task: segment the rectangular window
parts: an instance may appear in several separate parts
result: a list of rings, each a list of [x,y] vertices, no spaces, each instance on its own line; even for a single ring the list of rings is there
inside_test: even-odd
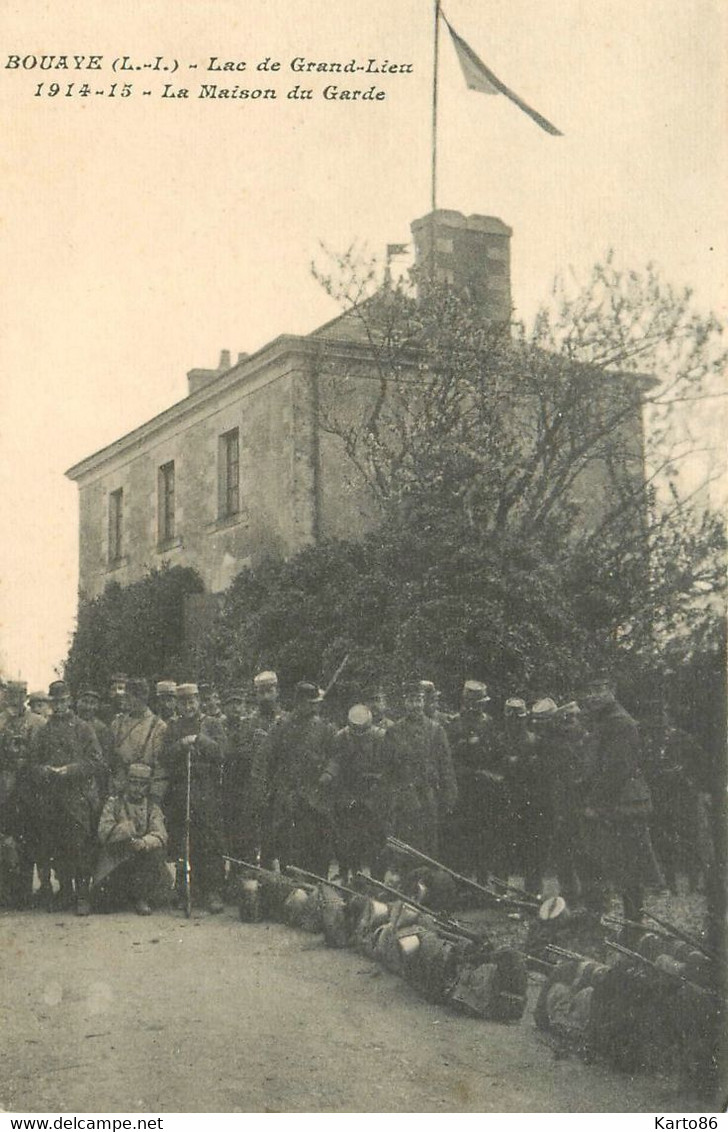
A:
[[[219,518],[225,518],[239,514],[239,430],[236,428],[220,436],[220,482],[219,505]]]
[[[160,544],[171,542],[175,537],[175,465],[172,461],[159,468],[158,475],[158,540]]]
[[[123,515],[123,489],[119,489],[109,494],[108,535],[108,560],[111,565],[118,563],[122,557]]]

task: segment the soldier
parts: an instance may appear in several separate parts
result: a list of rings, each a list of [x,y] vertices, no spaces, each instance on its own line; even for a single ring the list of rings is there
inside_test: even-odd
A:
[[[155,690],[155,702],[156,714],[163,722],[168,723],[173,719],[177,717],[177,685],[174,681],[168,680],[161,680],[156,683]]]
[[[35,802],[41,833],[43,859],[52,860],[60,888],[57,901],[63,906],[75,899],[76,915],[90,915],[89,884],[93,863],[96,832],[101,809],[99,779],[103,780],[107,772],[96,736],[90,724],[78,718],[71,710],[69,692],[64,682],[59,680],[50,684],[49,693],[52,703],[52,716],[36,733],[31,754],[31,774],[36,791]]]
[[[384,739],[385,788],[389,803],[389,822],[396,836],[433,857],[437,857],[439,838],[439,823],[453,808],[457,800],[457,784],[447,737],[442,726],[426,716],[424,710],[424,694],[419,680],[404,685],[404,716],[387,731]]]
[[[45,726],[45,721],[27,710],[25,704],[27,685],[22,681],[9,681],[5,688],[5,706],[0,716],[0,836],[4,841],[13,864],[4,880],[4,889],[11,906],[20,908],[28,905],[32,897],[33,868],[37,850],[38,832],[33,812],[33,792],[29,777],[29,762],[35,734]],[[48,871],[46,878],[49,890],[50,880]]]
[[[375,691],[368,705],[372,713],[373,722],[374,726],[387,730],[392,726],[394,722],[389,713],[386,694],[380,686]]]
[[[582,814],[585,804],[586,783],[593,768],[589,755],[590,742],[580,719],[580,708],[574,700],[558,708],[549,700],[553,710],[541,712],[542,719],[537,725],[539,733],[539,761],[541,765],[550,821],[550,853],[561,895],[572,906],[576,904],[580,894],[579,866],[582,859]],[[537,705],[533,705],[534,718],[538,718]]]
[[[634,720],[617,701],[611,679],[602,675],[585,683],[577,696],[592,742],[593,769],[586,783],[583,814],[586,822],[581,861],[584,904],[594,913],[603,913],[610,881],[622,898],[625,918],[638,922],[642,915],[645,886],[662,886],[662,879],[653,853],[648,826],[651,809],[651,795],[640,766],[641,750],[639,731]]]
[[[44,691],[34,691],[28,695],[28,703],[31,713],[39,716],[44,720],[49,717],[51,710],[50,699]]]
[[[270,732],[284,718],[279,703],[279,689],[277,673],[269,670],[258,673],[254,678],[253,685],[256,706],[251,714],[246,714],[246,697],[242,691],[230,697],[228,704],[228,737],[226,759],[223,778],[226,835],[229,855],[248,860],[262,849],[262,819],[265,806],[265,742]],[[270,848],[266,846],[266,860]]]
[[[112,794],[122,795],[129,765],[143,762],[151,768],[150,798],[161,804],[166,788],[166,774],[162,756],[167,724],[152,712],[148,705],[149,690],[147,681],[142,678],[131,678],[126,681],[125,711],[115,716],[110,728],[112,744],[111,766],[112,776]]]
[[[99,714],[101,703],[99,694],[92,688],[84,685],[79,692],[76,702],[76,713],[78,717],[91,724],[98,740],[104,762],[107,766],[111,766],[113,754],[113,739],[110,727],[101,719]],[[104,784],[108,793],[109,783]]]
[[[529,714],[525,700],[519,697],[511,697],[506,700],[504,708],[502,743],[504,752],[504,770],[508,787],[509,802],[508,835],[512,864],[516,872],[523,877],[525,891],[540,895],[548,848],[548,832],[545,808],[545,782],[539,755],[539,742],[535,731],[529,728]]]
[[[224,878],[223,854],[224,850],[221,784],[221,774],[225,751],[225,734],[221,722],[201,714],[198,685],[190,683],[178,685],[179,718],[170,722],[164,736],[162,765],[168,784],[163,806],[172,852],[177,860],[185,856],[186,803],[188,784],[188,756],[190,771],[190,857],[193,891],[199,894],[212,914],[223,911],[221,895]]]
[[[270,852],[283,864],[292,864],[326,876],[331,856],[330,816],[328,800],[320,783],[321,775],[331,760],[335,731],[319,714],[322,694],[315,684],[303,681],[296,685],[292,713],[271,730],[263,746],[260,763],[265,769],[257,788],[258,795],[268,798],[268,821]]]
[[[321,777],[321,784],[330,791],[333,806],[334,848],[340,872],[345,881],[349,873],[355,874],[359,870],[379,872],[378,866],[386,835],[384,816],[383,777],[383,744],[385,729],[374,726],[371,710],[365,704],[356,704],[348,711],[348,725],[335,736],[333,755]]]
[[[506,808],[506,795],[501,753],[495,741],[493,721],[485,709],[490,700],[486,684],[469,679],[463,686],[460,713],[453,717],[446,727],[458,789],[458,801],[444,824],[442,853],[450,867],[483,883],[487,880],[488,871],[500,872],[504,856]]]
[[[707,805],[702,786],[707,755],[688,732],[672,725],[665,703],[659,701],[655,714],[644,725],[644,768],[652,796],[653,810],[650,825],[653,844],[671,893],[677,893],[678,868],[686,874],[690,892],[697,890],[701,872],[707,877],[711,864],[710,838],[705,835],[708,829]]]
[[[125,702],[126,686],[128,678],[126,674],[120,672],[111,676],[107,703],[101,710],[99,714],[104,722],[110,725],[117,714],[123,714],[125,707]]]
[[[167,833],[163,815],[159,805],[150,799],[151,769],[147,764],[140,763],[129,766],[122,794],[108,797],[99,821],[98,838],[103,848],[95,872],[94,884],[108,908],[121,906],[132,901],[139,915],[150,915],[155,894],[162,891],[168,879],[165,868],[164,853],[167,843]]]
[[[424,713],[426,717],[446,728],[453,717],[449,714],[441,710],[440,705],[441,694],[439,690],[433,682],[429,680],[422,680],[419,682],[424,696]]]

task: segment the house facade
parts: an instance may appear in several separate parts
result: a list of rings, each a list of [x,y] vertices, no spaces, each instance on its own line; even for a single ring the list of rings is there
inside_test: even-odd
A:
[[[85,598],[97,597],[112,580],[128,586],[162,563],[195,567],[210,595],[224,591],[239,571],[272,555],[287,557],[322,538],[361,536],[376,520],[375,504],[350,470],[342,444],[320,425],[321,351],[325,348],[327,371],[365,369],[372,350],[345,315],[306,336],[280,336],[251,356],[240,355],[234,365],[225,350],[216,369],[189,371],[187,396],[153,419],[75,465],[66,473],[79,487],[79,590]],[[416,262],[424,270],[420,277],[468,288],[490,321],[507,324],[511,314],[510,267],[510,229],[497,218],[440,210],[412,223]],[[637,399],[633,427],[636,453],[641,451],[641,419]],[[599,476],[591,469],[588,493],[599,507]]]

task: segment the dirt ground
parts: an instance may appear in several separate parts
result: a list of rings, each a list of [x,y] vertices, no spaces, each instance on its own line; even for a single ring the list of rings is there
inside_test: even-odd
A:
[[[0,1107],[11,1112],[560,1112],[701,1112],[700,1104],[667,1079],[621,1076],[602,1066],[559,1057],[534,1027],[530,1009],[519,1023],[504,1025],[468,1018],[425,1002],[403,981],[352,951],[329,951],[320,938],[276,924],[241,924],[231,908],[221,916],[197,915],[188,921],[172,910],[143,919],[129,912],[81,919],[69,914],[0,913],[0,943],[4,972],[1,980]]]

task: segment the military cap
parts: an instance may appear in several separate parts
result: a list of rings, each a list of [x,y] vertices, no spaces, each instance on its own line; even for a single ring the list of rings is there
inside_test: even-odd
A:
[[[149,697],[149,687],[148,682],[145,678],[139,677],[132,677],[127,680],[126,687],[126,692],[130,695],[145,700]]]
[[[149,765],[142,763],[133,763],[128,767],[127,776],[129,779],[144,780],[150,780],[153,771]]]
[[[419,695],[425,695],[425,689],[422,684],[429,683],[425,681],[408,679],[402,682],[402,692],[404,696]]]
[[[364,704],[359,703],[352,706],[348,713],[348,722],[353,731],[365,731],[372,725],[373,719],[371,710]]]
[[[521,698],[513,697],[506,700],[504,707],[504,714],[516,715],[522,717],[528,714],[526,702]]]
[[[28,699],[30,703],[47,703],[50,701],[50,697],[44,691],[35,691],[29,694]]]
[[[274,686],[278,686],[278,678],[276,673],[270,669],[256,674],[253,681],[255,687]]]
[[[110,683],[126,682],[129,676],[125,673],[117,673],[110,676]]]
[[[556,714],[557,718],[563,719],[575,716],[580,714],[581,710],[577,702],[575,701],[571,701],[558,707]]]
[[[13,694],[18,695],[27,693],[27,682],[20,680],[11,680],[6,683],[5,690],[9,694]]]
[[[471,680],[465,680],[463,687],[463,698],[480,702],[485,702],[490,700],[487,685],[479,681]]]
[[[177,686],[176,682],[169,680],[161,680],[156,683],[155,690],[157,696],[164,695],[175,695],[177,690]]]
[[[93,698],[98,701],[100,700],[99,692],[87,685],[83,685],[79,690],[77,698],[79,699],[83,697],[89,698]]]
[[[187,698],[199,695],[199,689],[197,683],[185,683],[177,685],[176,694],[178,698]]]
[[[423,693],[431,695],[437,691],[435,684],[429,680],[420,680],[418,681],[420,689]]]
[[[554,718],[558,710],[557,705],[553,699],[546,697],[535,702],[531,709],[531,717],[534,722],[539,722]]]
[[[316,703],[321,702],[323,695],[321,690],[317,685],[307,681],[299,681],[295,687],[294,698],[297,703],[303,702]]]
[[[49,686],[49,696],[52,700],[64,698],[69,695],[68,689],[64,680],[55,680]]]

